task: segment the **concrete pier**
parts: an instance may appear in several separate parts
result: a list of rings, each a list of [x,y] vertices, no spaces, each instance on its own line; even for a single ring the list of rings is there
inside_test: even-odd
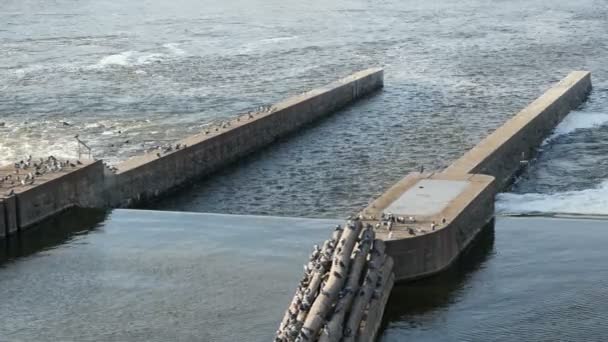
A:
[[[387,242],[387,252],[395,261],[394,269],[396,281],[412,280],[434,274],[448,267],[493,217],[495,196],[497,192],[505,189],[526,160],[533,157],[538,147],[564,117],[584,101],[591,89],[590,72],[576,71],[571,73],[456,161],[441,173],[424,175],[414,173],[405,177],[362,211],[364,219],[373,224],[379,221],[383,223],[377,230],[378,237]],[[405,218],[403,222],[391,223],[391,232],[387,228],[383,213]]]
[[[288,99],[273,105],[266,111],[251,113],[232,120],[221,127],[189,137],[177,142],[182,148],[160,156],[154,151],[130,159],[118,165],[118,173],[108,179],[108,197],[110,206],[131,206],[135,203],[153,198],[198,177],[207,175],[234,161],[271,143],[280,137],[290,133],[311,122],[329,114],[383,87],[383,70],[378,67],[358,72],[325,86]]]

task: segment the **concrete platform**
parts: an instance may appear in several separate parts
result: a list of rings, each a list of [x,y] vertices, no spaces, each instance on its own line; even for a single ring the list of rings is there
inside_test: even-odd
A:
[[[390,233],[385,225],[376,230],[378,236],[385,240],[391,240],[403,238],[410,238],[439,231],[448,226],[467,210],[471,210],[470,205],[481,195],[490,196],[495,195],[494,178],[486,175],[466,175],[439,173],[411,173],[392,187],[362,211],[365,221],[375,224],[381,217],[383,213],[405,218],[405,223],[395,222]],[[486,213],[476,221],[483,225],[493,218],[493,201],[486,203],[480,203],[484,208],[474,208],[479,213]]]

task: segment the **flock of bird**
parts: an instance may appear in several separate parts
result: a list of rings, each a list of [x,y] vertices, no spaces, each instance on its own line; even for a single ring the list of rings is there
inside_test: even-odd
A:
[[[176,144],[172,144],[158,145],[152,148],[153,151],[157,151],[156,155],[159,159],[164,154],[168,154],[175,151],[186,148],[187,146],[188,145],[182,143],[178,143]]]
[[[238,115],[234,121],[240,122],[243,117],[249,120],[254,119],[254,115],[259,114],[268,113],[272,113],[277,110],[275,107],[268,105],[258,107],[255,111],[249,111],[245,114]],[[205,135],[211,134],[213,132],[219,132],[220,129],[226,129],[232,126],[232,121],[222,121],[218,124],[216,124],[203,131]]]
[[[156,157],[161,158],[162,156],[178,150],[183,149],[187,147],[187,145],[183,143],[179,143],[175,144],[169,143],[171,144],[157,145],[149,149],[148,153],[152,152],[156,154]],[[272,106],[267,105],[258,107],[256,111],[250,111],[244,114],[237,116],[235,120],[239,123],[245,115],[248,120],[254,119],[254,114],[265,113],[273,113],[276,109]],[[220,121],[219,124],[215,124],[203,130],[203,134],[208,135],[214,132],[218,132],[222,129],[229,129],[232,125],[232,121]]]
[[[416,218],[412,216],[406,217],[400,216],[396,216],[391,213],[382,213],[379,222],[375,226],[376,231],[382,227],[385,227],[388,232],[388,238],[391,239],[393,235],[393,225],[397,223],[402,224],[413,224],[417,222]],[[432,231],[434,231],[440,227],[440,225],[446,226],[447,220],[444,216],[439,224],[432,220],[429,228]],[[418,233],[426,233],[426,230],[420,228],[416,229],[412,227],[407,227],[406,229],[410,235],[414,236]],[[370,217],[370,219],[375,219],[375,217]]]
[[[307,263],[303,266],[304,274],[297,287],[296,292],[275,334],[274,342],[354,341],[359,338],[361,322],[363,320],[362,311],[372,300],[377,300],[381,297],[384,287],[383,279],[389,279],[382,273],[385,257],[383,244],[374,238],[373,225],[361,223],[362,215],[355,218],[351,217],[343,227],[337,224],[330,239],[326,240],[322,246],[315,245]]]
[[[74,168],[83,164],[78,160],[74,161],[57,159],[56,157],[51,156],[34,160],[30,154],[27,159],[14,163],[14,168],[13,173],[0,177],[0,187],[11,187],[11,191],[6,195],[10,196],[14,195],[13,187],[20,186],[31,185],[35,183],[37,179],[46,174],[60,172],[68,168]]]
[[[295,310],[288,309],[287,318],[283,325],[276,333],[275,342],[294,341],[301,341],[304,337],[308,337],[305,330],[302,326],[301,313],[309,311],[316,297],[316,293],[312,292],[309,286],[315,272],[316,271],[324,273],[322,281],[326,281],[329,276],[327,272],[332,265],[334,253],[339,244],[338,240],[328,239],[322,248],[315,244],[313,250],[309,258],[309,263],[304,265],[304,276],[298,285],[294,299],[294,304]],[[335,231],[342,231],[343,229],[340,225],[336,225]],[[323,292],[323,285],[319,287]],[[343,296],[344,292],[339,295]]]

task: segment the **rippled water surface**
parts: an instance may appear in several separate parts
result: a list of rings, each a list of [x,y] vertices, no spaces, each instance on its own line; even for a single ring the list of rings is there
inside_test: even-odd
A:
[[[340,221],[290,218],[117,210],[108,215],[96,212],[72,212],[27,233],[7,246],[0,244],[0,341],[66,341],[202,341],[207,342],[270,341],[302,275],[302,266],[314,244],[329,238],[331,227]]]
[[[487,341],[606,341],[608,334],[605,320],[608,314],[608,270],[603,266],[606,254],[604,246],[608,241],[608,221],[602,220],[530,218],[498,218],[495,225],[481,233],[473,248],[467,251],[455,265],[439,276],[425,280],[397,286],[391,295],[385,316],[385,329],[379,341],[416,341],[420,342]]]
[[[302,264],[313,245],[327,239],[336,220],[328,220],[126,210],[110,212],[70,212],[0,247],[0,341],[253,341],[270,341],[302,273]],[[608,221],[600,220],[499,217],[494,226],[487,227],[471,247],[455,265],[437,277],[396,286],[389,301],[379,341],[604,341],[607,335],[608,272],[605,266],[605,247],[608,242]]]
[[[192,134],[211,121],[315,87],[368,66],[382,66],[387,70],[385,91],[324,121],[207,182],[199,183],[173,200],[161,204],[159,208],[218,212],[337,217],[348,215],[420,163],[430,169],[443,167],[572,69],[592,69],[597,91],[604,91],[606,76],[607,7],[603,1],[426,1],[272,1],[137,1],[9,1],[4,1],[0,13],[0,111],[4,127],[0,127],[0,163],[31,154],[75,155],[74,133],[92,145],[96,156],[116,161],[137,153],[144,147]]]

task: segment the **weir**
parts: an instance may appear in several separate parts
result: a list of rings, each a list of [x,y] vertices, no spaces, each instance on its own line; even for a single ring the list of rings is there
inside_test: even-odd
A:
[[[494,217],[494,205],[496,193],[508,187],[513,178],[535,153],[538,147],[564,117],[584,101],[591,89],[590,73],[585,71],[574,71],[525,108],[443,171],[436,173],[411,173],[393,186],[368,206],[355,218],[346,225],[359,225],[374,232],[374,245],[380,244],[393,266],[391,273],[382,272],[382,277],[392,279],[384,285],[379,284],[376,291],[383,294],[392,290],[393,281],[406,281],[432,275],[450,266]],[[339,299],[327,300],[327,293],[334,269],[334,265],[326,270],[328,278],[327,283],[317,285],[312,290],[316,297],[308,301],[313,304],[296,306],[298,313],[293,315],[293,302],[285,315],[293,320],[280,324],[275,341],[370,341],[374,339],[381,321],[385,302],[369,302],[363,309],[354,305],[344,308]],[[319,300],[327,307],[322,313],[325,326],[320,333],[312,329],[314,335],[310,336],[308,315],[318,314],[313,309]],[[309,292],[310,284],[306,274],[293,299],[302,302],[302,283]],[[355,328],[349,327],[350,317],[359,315],[360,310],[366,312]],[[360,282],[360,288],[355,288],[357,298],[366,294],[365,282]],[[359,277],[358,271],[350,274],[345,269],[345,278]],[[336,315],[340,316],[340,324],[333,323]],[[342,292],[348,293],[353,288],[341,288]],[[370,258],[366,268],[373,270]],[[355,252],[350,258],[358,258]],[[340,313],[346,310],[349,314]]]
[[[325,250],[317,251],[290,307],[298,307],[298,313],[288,310],[277,334],[277,341],[291,341],[305,333],[310,341],[323,340],[369,341],[376,335],[385,305],[394,282],[416,279],[440,272],[451,264],[494,216],[494,200],[497,192],[508,187],[516,174],[534,155],[538,146],[564,117],[583,102],[591,89],[590,72],[574,71],[444,170],[436,173],[411,173],[388,190],[344,226],[347,233],[332,236]],[[318,89],[289,99],[258,112],[245,114],[213,129],[179,141],[168,149],[151,151],[117,165],[116,169],[107,168],[99,161],[68,162],[58,170],[43,173],[32,182],[22,183],[24,173],[31,173],[31,169],[15,166],[0,169],[3,181],[0,198],[0,237],[12,234],[68,208],[76,206],[98,208],[129,206],[157,197],[198,177],[207,175],[297,129],[308,123],[343,107],[383,86],[383,69],[368,69]],[[355,288],[345,288],[344,284],[356,284]],[[302,306],[302,296],[306,296],[308,303]],[[336,318],[337,308],[343,312]]]

